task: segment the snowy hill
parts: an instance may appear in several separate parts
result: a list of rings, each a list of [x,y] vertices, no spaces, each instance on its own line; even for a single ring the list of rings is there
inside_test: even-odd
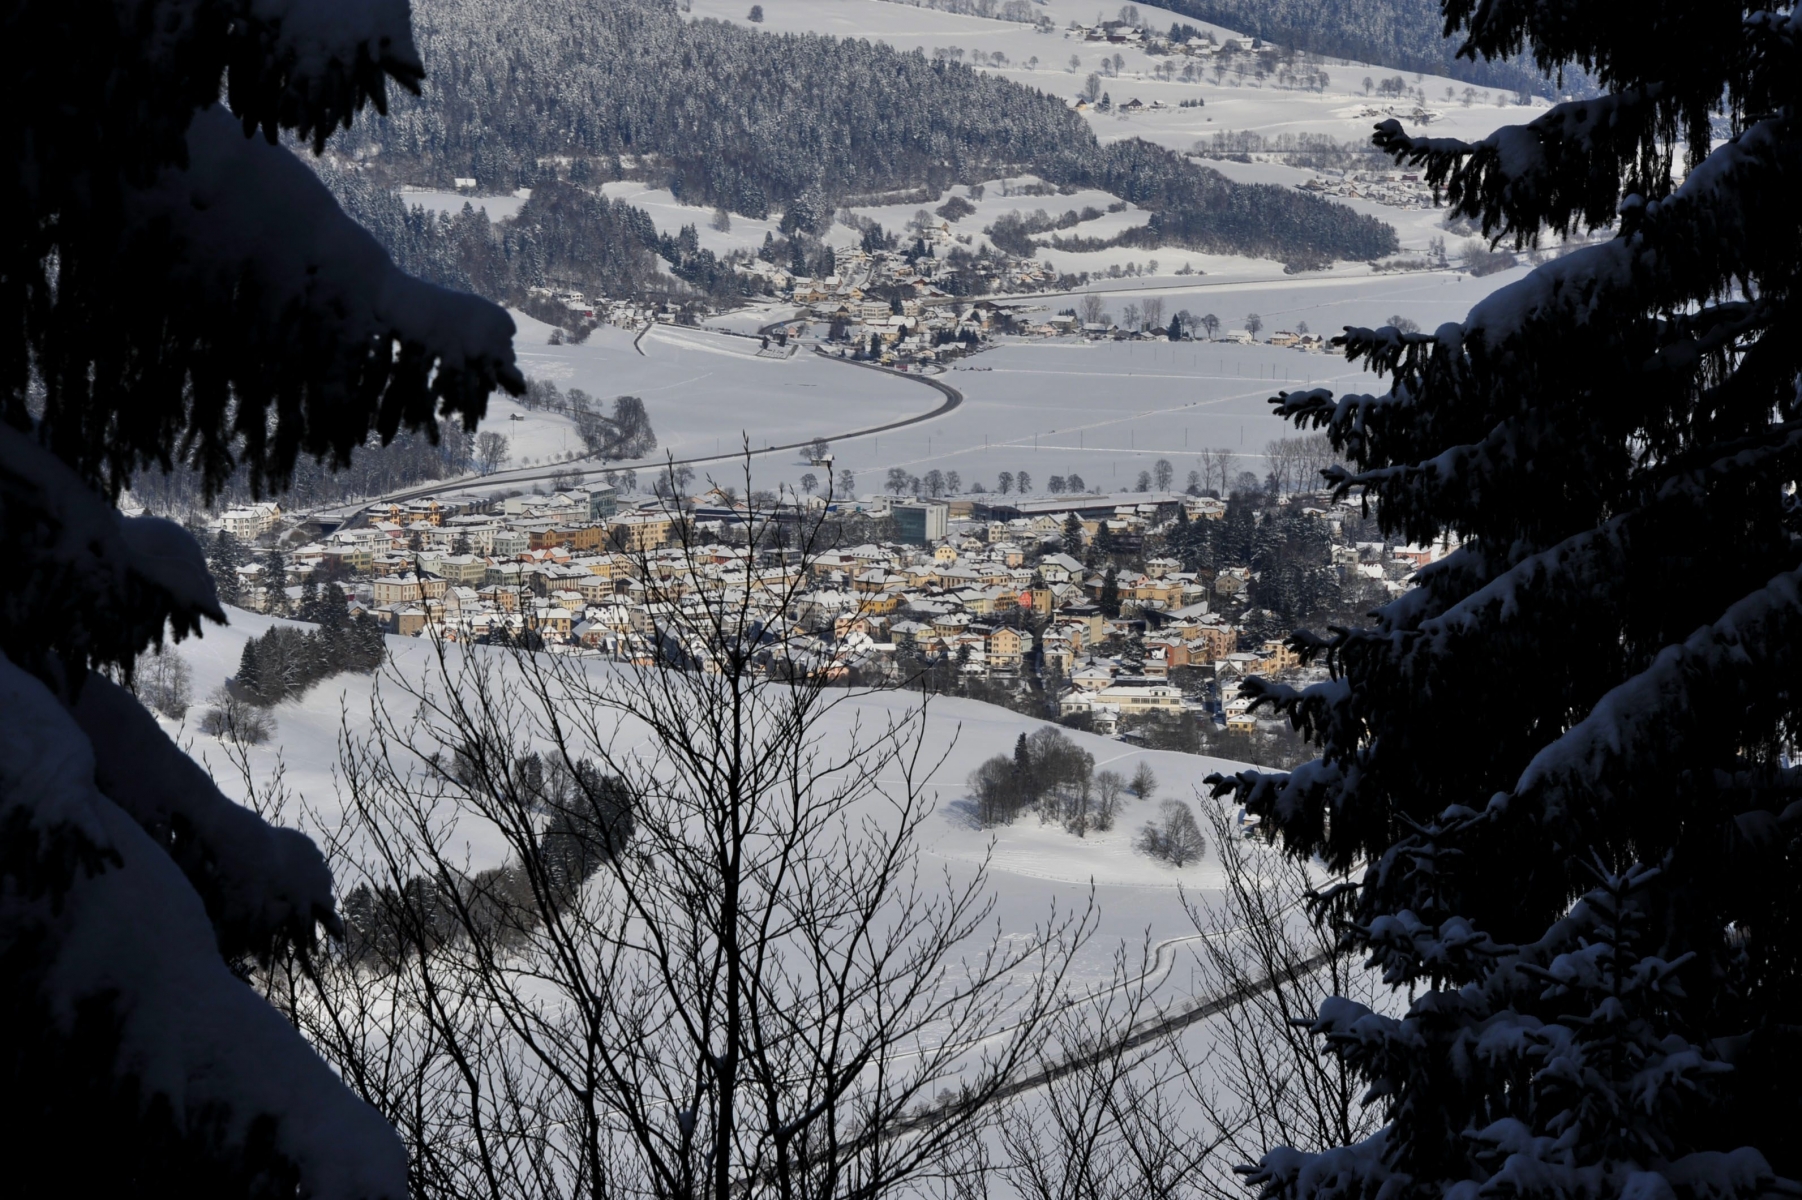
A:
[[[1183,892],[1204,898],[1219,886],[1214,858],[1180,870],[1152,860],[1132,849],[1133,834],[1152,816],[1155,803],[1127,797],[1115,830],[1079,838],[1029,815],[1010,825],[985,830],[975,822],[964,778],[991,755],[1010,753],[1016,739],[1046,724],[973,700],[934,698],[927,711],[925,741],[945,758],[924,787],[936,811],[921,833],[925,861],[962,876],[986,859],[996,894],[996,916],[1006,931],[1028,932],[1056,905],[1064,911],[1082,907],[1092,887],[1097,897],[1101,932],[1085,958],[1085,970],[1099,980],[1109,976],[1115,951],[1150,934],[1153,941],[1190,938],[1195,931],[1181,901]],[[339,761],[343,737],[360,737],[372,727],[371,705],[387,702],[396,713],[404,700],[399,678],[422,684],[434,676],[433,647],[422,639],[389,637],[390,663],[376,676],[336,676],[271,710],[277,724],[271,741],[247,751],[253,779],[260,790],[278,779],[292,795],[281,819],[316,834],[336,830],[342,816]],[[1094,757],[1096,767],[1130,775],[1140,763],[1150,764],[1160,783],[1155,800],[1173,797],[1204,805],[1202,780],[1211,772],[1239,766],[1210,758],[1144,749],[1072,731],[1068,736]],[[231,622],[175,649],[192,667],[196,698],[208,695],[236,670],[245,642],[281,621],[231,608]],[[819,734],[826,745],[842,744],[857,723],[877,721],[921,701],[917,692],[876,692],[861,696],[833,713]],[[223,742],[197,731],[204,705],[197,703],[185,723],[163,722],[180,743],[211,770],[229,796],[247,794]],[[469,870],[498,865],[507,855],[505,844],[470,834]],[[483,647],[449,648],[453,668],[464,653],[504,661],[504,653]],[[616,669],[595,661],[593,671]]]

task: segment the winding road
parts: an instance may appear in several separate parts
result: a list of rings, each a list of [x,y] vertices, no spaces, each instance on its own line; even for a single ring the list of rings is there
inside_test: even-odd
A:
[[[747,457],[792,451],[811,445],[815,438],[804,441],[682,458],[647,459],[635,461],[599,461],[590,455],[553,465],[544,465],[482,475],[468,475],[397,490],[351,504],[326,507],[306,514],[303,522],[323,519],[335,521],[339,527],[350,524],[367,509],[377,506],[432,497],[477,486],[487,488],[577,475],[582,477],[603,471],[655,469],[742,460]],[[933,420],[956,410],[965,401],[962,391],[933,377],[822,354],[821,358],[850,367],[876,371],[928,386],[944,395],[943,403],[928,412],[872,427],[845,432],[824,439],[830,442],[856,439]]]

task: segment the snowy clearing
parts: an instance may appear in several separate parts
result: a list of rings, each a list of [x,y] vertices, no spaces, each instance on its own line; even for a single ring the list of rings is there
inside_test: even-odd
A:
[[[1086,903],[1093,884],[1099,918],[1098,935],[1083,956],[1078,980],[1106,980],[1120,947],[1192,936],[1196,932],[1181,902],[1184,894],[1205,899],[1219,890],[1219,872],[1211,855],[1198,864],[1178,870],[1133,852],[1130,839],[1165,797],[1206,804],[1202,782],[1209,773],[1238,766],[1218,759],[1137,748],[1118,741],[1072,731],[1068,735],[1094,757],[1097,766],[1130,775],[1141,761],[1150,763],[1160,784],[1151,802],[1126,797],[1114,832],[1080,839],[1028,815],[1012,825],[985,831],[971,821],[964,780],[983,759],[1010,752],[1017,737],[1046,724],[975,700],[934,698],[926,715],[925,744],[946,757],[924,792],[937,808],[920,841],[925,864],[963,878],[987,857],[1002,932],[1025,935],[1055,907],[1064,912]],[[371,704],[379,695],[399,697],[392,680],[347,674],[323,681],[302,698],[275,706],[276,731],[270,742],[249,752],[260,785],[282,770],[295,799],[281,820],[313,831],[334,826],[340,814],[335,775],[341,732],[369,729]],[[245,640],[282,621],[230,608],[231,624],[175,648],[194,670],[194,695],[204,697],[236,670]],[[921,702],[917,692],[876,692],[858,696],[829,715],[820,726],[822,745],[843,747],[857,721],[867,726]],[[183,726],[164,721],[178,741],[212,770],[229,796],[246,794],[220,741],[195,731],[205,705],[197,703]],[[390,670],[417,681],[431,677],[433,646],[422,639],[389,637]],[[475,871],[504,861],[506,847],[467,826],[469,867]],[[450,648],[448,654],[503,655],[486,647]],[[586,667],[596,673],[619,669],[593,659]],[[1170,986],[1185,985],[1186,972],[1171,971]]]
[[[878,491],[889,468],[958,470],[966,489],[978,480],[993,488],[997,471],[1028,471],[1040,492],[1052,475],[1080,474],[1090,487],[1127,488],[1159,458],[1169,458],[1182,481],[1204,450],[1220,446],[1246,455],[1254,472],[1266,441],[1295,432],[1269,412],[1268,397],[1294,387],[1327,386],[1339,391],[1377,388],[1380,381],[1337,356],[1305,353],[1258,343],[1008,339],[939,376],[965,396],[961,408],[902,429],[851,439],[835,435],[931,412],[943,398],[918,382],[820,359],[805,350],[789,360],[756,357],[751,340],[706,331],[657,326],[635,351],[631,332],[602,326],[582,346],[545,345],[548,328],[518,314],[520,358],[528,375],[579,388],[604,401],[624,392],[643,396],[660,443],[657,457],[731,456],[749,429],[755,445],[786,444],[817,436],[830,438],[838,469],[853,470],[859,495]],[[1313,276],[1172,286],[1169,280],[1107,280],[1092,290],[1117,318],[1126,303],[1161,297],[1167,317],[1181,310],[1219,316],[1222,336],[1258,312],[1268,334],[1303,323],[1328,336],[1347,326],[1376,326],[1399,314],[1428,329],[1462,318],[1475,302],[1523,273],[1525,267],[1482,278],[1448,272]],[[813,468],[797,453],[761,456],[753,462],[756,485],[794,484]],[[788,305],[738,313],[732,325],[753,327],[794,313]],[[540,438],[572,438],[562,417],[526,413],[545,422]],[[1052,311],[1076,305],[1078,296],[1024,300]],[[483,428],[509,429],[508,410],[499,403]],[[713,473],[731,479],[737,469],[723,460]]]

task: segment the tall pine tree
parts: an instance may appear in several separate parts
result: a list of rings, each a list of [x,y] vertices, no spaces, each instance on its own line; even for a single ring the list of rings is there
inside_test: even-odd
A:
[[[1394,120],[1378,125],[1377,144],[1445,190],[1456,213],[1513,244],[1614,224],[1613,238],[1552,260],[1434,333],[1348,329],[1346,350],[1392,380],[1382,396],[1298,392],[1278,398],[1281,413],[1326,433],[1354,467],[1336,472],[1337,490],[1367,495],[1385,532],[1420,544],[1453,533],[1464,542],[1364,628],[1296,642],[1331,665],[1332,680],[1303,690],[1253,685],[1319,746],[1320,758],[1289,774],[1246,772],[1220,781],[1295,852],[1363,873],[1342,908],[1350,941],[1410,1000],[1395,1017],[1336,1000],[1321,1010],[1316,1030],[1368,1079],[1389,1120],[1369,1142],[1317,1152],[1276,1149],[1256,1169],[1267,1196],[1320,1198],[1461,1196],[1738,1198],[1795,1193],[1802,1173],[1802,921],[1802,773],[1793,765],[1802,703],[1802,533],[1795,491],[1802,454],[1802,339],[1797,336],[1802,174],[1802,18],[1772,4],[1444,2],[1448,27],[1489,58],[1528,46],[1546,70],[1579,62],[1606,90],[1474,143],[1408,136]]]
[[[0,251],[0,547],[0,959],[0,1075],[6,1096],[0,1155],[22,1175],[57,1176],[81,1195],[404,1197],[409,1182],[401,1143],[233,969],[340,929],[326,862],[311,841],[230,801],[107,671],[126,672],[143,649],[225,618],[200,545],[168,520],[124,517],[112,503],[137,473],[184,464],[215,490],[243,467],[254,489],[282,487],[301,454],[342,464],[365,441],[454,417],[473,425],[493,388],[522,389],[504,310],[403,276],[281,139],[318,148],[367,105],[384,106],[389,80],[413,90],[422,76],[405,0],[335,5],[286,0],[18,0],[0,44],[9,118],[0,128],[11,231]]]

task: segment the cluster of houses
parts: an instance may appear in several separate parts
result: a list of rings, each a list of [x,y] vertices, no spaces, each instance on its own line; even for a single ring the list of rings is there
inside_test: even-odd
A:
[[[1077,331],[1074,317],[1043,317],[1043,308],[956,299],[934,283],[937,259],[917,258],[910,264],[906,255],[893,251],[866,251],[858,246],[835,249],[835,274],[824,278],[792,281],[791,296],[805,314],[787,326],[791,336],[816,336],[845,356],[858,352],[887,365],[923,365],[961,356],[1003,328],[1012,334],[1046,336]],[[985,282],[989,291],[1031,291],[1056,278],[1048,265],[1012,259],[1004,265],[992,263],[997,273]],[[944,236],[943,221],[928,229]]]
[[[1417,173],[1407,172],[1355,171],[1334,171],[1329,169],[1295,186],[1315,194],[1364,199],[1394,207],[1411,208],[1429,208],[1437,206],[1433,190]]]
[[[1194,31],[1194,35],[1179,41],[1173,40],[1166,33],[1120,21],[1107,21],[1089,25],[1073,21],[1065,30],[1067,39],[1141,49],[1154,54],[1180,55],[1197,58],[1205,58],[1224,53],[1231,54],[1250,47],[1237,39],[1219,40],[1209,31]]]
[[[427,500],[391,505],[368,521],[287,551],[284,580],[273,580],[268,559],[238,567],[238,593],[247,607],[278,611],[298,599],[308,576],[330,581],[393,634],[461,641],[522,641],[551,651],[646,664],[677,635],[691,660],[705,667],[719,649],[680,631],[708,628],[697,616],[722,603],[748,606],[755,626],[774,633],[765,666],[774,673],[896,684],[924,662],[991,679],[1035,676],[1051,685],[1061,715],[1087,713],[1105,730],[1124,716],[1212,712],[1233,727],[1255,727],[1242,705],[1220,711],[1181,669],[1210,666],[1214,678],[1292,673],[1299,665],[1280,640],[1246,647],[1229,615],[1251,578],[1244,567],[1199,576],[1168,557],[1108,577],[1071,553],[1103,537],[1115,549],[1142,545],[1177,519],[1219,520],[1226,506],[1213,498],[1166,493],[902,501],[879,498],[836,504],[834,516],[890,517],[895,538],[802,557],[796,550],[751,549],[741,531],[755,518],[742,499],[715,491],[672,505],[623,506],[613,488],[464,504]],[[1398,581],[1438,552],[1414,547],[1375,562],[1388,547],[1335,547],[1344,568]],[[272,505],[225,513],[221,527],[271,533],[281,518]],[[824,501],[811,496],[773,514],[777,521],[818,519]],[[1330,506],[1307,510],[1330,522]]]
[[[527,292],[535,299],[552,301],[570,314],[571,322],[590,322],[628,328],[641,328],[649,322],[661,319],[674,320],[674,310],[671,305],[639,300],[622,300],[599,297],[591,298],[579,291],[546,287],[531,287]]]

